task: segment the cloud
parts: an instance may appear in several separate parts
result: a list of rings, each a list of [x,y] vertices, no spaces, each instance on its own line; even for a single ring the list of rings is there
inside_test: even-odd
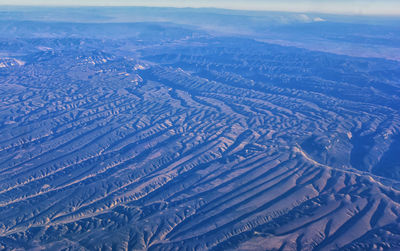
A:
[[[311,22],[312,20],[308,15],[304,14],[299,14],[301,15],[298,15],[299,20],[305,22]]]
[[[315,22],[325,22],[326,20],[322,18],[318,17],[317,17],[312,20]]]
[[[318,22],[322,22],[326,21],[326,20],[320,17],[310,17],[309,15],[303,14],[298,14],[300,15],[296,15],[296,21],[305,22],[305,23]]]

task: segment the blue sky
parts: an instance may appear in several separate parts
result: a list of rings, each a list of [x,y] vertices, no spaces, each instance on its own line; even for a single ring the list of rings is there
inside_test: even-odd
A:
[[[63,5],[72,6],[76,5],[80,6],[84,5],[103,6],[147,6],[182,7],[211,7],[231,9],[254,10],[280,11],[299,12],[315,12],[339,14],[377,15],[400,15],[400,0],[199,0],[195,1],[189,0],[154,0],[152,1],[138,0],[65,0],[0,0],[0,5]]]

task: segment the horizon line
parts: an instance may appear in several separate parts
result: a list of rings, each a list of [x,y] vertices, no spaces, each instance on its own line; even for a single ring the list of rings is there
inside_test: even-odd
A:
[[[3,3],[7,0],[0,0],[0,7],[42,7],[47,8],[51,7],[60,8],[71,8],[94,7],[132,7],[155,8],[190,9],[208,9],[225,10],[238,11],[261,12],[275,12],[298,13],[310,13],[321,14],[344,15],[373,16],[400,17],[400,0],[397,4],[399,8],[395,6],[381,6],[381,9],[373,8],[373,6],[365,6],[361,7],[353,6],[347,2],[344,6],[339,4],[335,6],[331,4],[324,3],[316,4],[309,4],[303,3],[296,6],[288,5],[283,1],[277,4],[262,3],[257,6],[254,4],[243,5],[239,3],[229,5],[225,5],[220,3],[213,4],[207,3],[210,1],[205,1],[200,4],[191,4],[187,2],[183,4],[171,3],[161,3],[160,1],[148,4],[133,2],[129,3],[115,2],[111,3],[101,2],[95,2],[89,3],[84,1],[80,2],[77,0],[68,4],[58,2],[58,3],[43,1],[41,2],[31,3]],[[184,0],[176,0],[180,2]],[[347,6],[349,8],[342,8]]]

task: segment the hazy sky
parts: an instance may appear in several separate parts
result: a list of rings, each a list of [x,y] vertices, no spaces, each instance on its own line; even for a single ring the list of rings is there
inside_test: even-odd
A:
[[[295,12],[316,12],[342,14],[380,15],[396,15],[400,16],[400,0],[196,0],[146,0],[66,0],[0,0],[0,5],[62,5],[73,6],[77,5],[109,6],[151,6],[184,7],[211,7],[231,9],[254,10],[286,11]]]

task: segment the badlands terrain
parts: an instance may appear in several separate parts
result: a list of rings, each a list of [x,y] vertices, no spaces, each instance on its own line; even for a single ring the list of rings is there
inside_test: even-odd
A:
[[[80,12],[68,20],[65,10],[51,10],[47,20],[38,20],[44,14],[39,10],[1,9],[0,37],[0,250],[400,250],[400,63],[395,53],[399,48],[399,28],[383,20],[377,27],[361,20],[340,22],[331,17],[305,17],[292,14],[270,14],[268,29],[248,13],[213,12],[212,28],[199,21],[204,13],[196,10],[191,23],[180,14],[167,9],[169,20],[128,20],[129,12],[116,9],[84,21]],[[235,24],[240,17],[253,21],[244,28]],[[290,21],[278,22],[280,15]],[[342,36],[344,32],[355,36]]]

